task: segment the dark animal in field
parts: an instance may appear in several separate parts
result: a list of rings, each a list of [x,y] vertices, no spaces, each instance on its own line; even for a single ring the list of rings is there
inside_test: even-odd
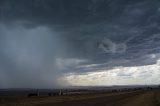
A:
[[[28,97],[39,96],[38,93],[30,93],[26,96]]]
[[[57,92],[51,93],[52,92],[48,93],[48,96],[58,96],[63,95],[63,92]]]
[[[115,89],[113,90],[111,91],[113,92],[117,92],[119,91]]]
[[[154,88],[151,87],[147,87],[148,90],[152,90]]]
[[[48,96],[55,96],[59,95],[58,91],[57,93],[48,93]]]
[[[53,94],[52,93],[48,93],[48,96],[52,96]]]

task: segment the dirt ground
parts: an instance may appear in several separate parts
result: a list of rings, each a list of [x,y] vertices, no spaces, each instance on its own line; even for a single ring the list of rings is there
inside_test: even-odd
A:
[[[69,95],[50,97],[42,97],[24,98],[12,98],[0,99],[0,106],[160,106],[160,90],[151,90],[145,91],[135,91],[127,92],[109,93],[98,93],[92,94],[74,95]]]

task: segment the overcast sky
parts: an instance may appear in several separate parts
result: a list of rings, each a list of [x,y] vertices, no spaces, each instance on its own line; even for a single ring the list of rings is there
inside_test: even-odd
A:
[[[121,85],[144,84],[159,84],[160,82],[160,24],[160,0],[0,0],[0,88],[50,88],[74,85],[81,86],[86,86],[90,85],[94,86],[99,85]]]

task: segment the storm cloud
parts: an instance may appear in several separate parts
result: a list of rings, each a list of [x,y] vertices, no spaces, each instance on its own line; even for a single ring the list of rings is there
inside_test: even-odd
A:
[[[100,70],[110,70],[116,67],[139,67],[156,64],[160,57],[159,53],[160,49],[160,0],[91,0],[11,0],[0,0],[0,88],[6,87],[43,88],[50,88],[65,85],[66,83],[58,79],[70,73],[81,74],[91,72],[97,72]],[[127,75],[123,73],[122,75]]]

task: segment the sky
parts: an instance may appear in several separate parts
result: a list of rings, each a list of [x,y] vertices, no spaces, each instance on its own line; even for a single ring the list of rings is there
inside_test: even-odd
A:
[[[122,85],[137,85],[156,84],[160,84],[160,0],[0,0],[0,88],[51,88],[71,86],[99,86]]]

